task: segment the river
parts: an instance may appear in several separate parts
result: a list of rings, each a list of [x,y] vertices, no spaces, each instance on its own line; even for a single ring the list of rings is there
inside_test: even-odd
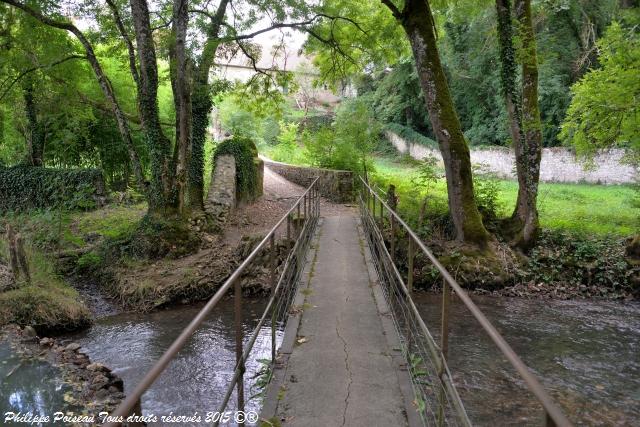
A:
[[[623,426],[640,425],[640,304],[577,300],[570,301],[487,297],[474,296],[473,299],[516,352],[535,373],[573,421],[580,425],[607,426]],[[542,425],[542,409],[513,369],[460,301],[454,298],[451,305],[449,353],[449,365],[469,415],[475,425],[496,426]],[[425,321],[435,336],[439,336],[440,296],[420,294],[416,298],[416,303]]]
[[[579,425],[640,425],[640,304],[591,301],[556,301],[509,298],[472,297],[516,351],[538,376],[574,422]],[[454,298],[451,306],[450,367],[470,416],[475,425],[490,426],[521,425],[541,425],[542,411],[536,401],[462,305]],[[209,317],[163,374],[143,397],[142,405],[144,413],[185,415],[215,411],[231,377],[235,362],[232,301],[225,300]],[[92,360],[104,363],[124,379],[125,391],[129,393],[201,307],[177,307],[148,314],[124,313],[102,317],[88,330],[66,338],[79,343]],[[6,408],[20,400],[20,408],[41,411],[61,404],[62,384],[55,379],[55,371],[37,364],[17,371],[2,383],[0,408]],[[436,336],[440,314],[438,296],[418,293],[416,303]],[[270,357],[270,331],[266,328],[261,334],[248,367],[247,378],[251,378],[262,366],[258,359]],[[245,307],[243,328],[247,334],[252,330],[264,307],[264,302],[249,300]],[[5,371],[17,363],[7,354],[7,348],[1,348]],[[248,401],[247,410],[259,411],[261,403],[259,396]],[[247,395],[254,395],[258,390],[249,388]]]

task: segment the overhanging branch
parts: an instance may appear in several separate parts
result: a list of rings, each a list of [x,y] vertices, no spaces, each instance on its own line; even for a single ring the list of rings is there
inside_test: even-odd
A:
[[[53,62],[49,64],[41,65],[36,66],[23,71],[15,78],[14,78],[2,92],[0,95],[0,102],[7,95],[15,84],[20,80],[27,75],[40,69],[49,68],[56,66],[73,59],[87,59],[87,57],[83,55],[72,55]]]

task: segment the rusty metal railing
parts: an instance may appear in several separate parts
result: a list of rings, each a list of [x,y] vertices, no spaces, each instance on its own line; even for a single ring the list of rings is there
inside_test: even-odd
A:
[[[285,322],[298,280],[303,269],[307,250],[320,215],[320,196],[317,177],[282,218],[273,227],[193,319],[126,398],[111,415],[110,419],[119,420],[105,424],[112,427],[123,425],[140,425],[135,422],[127,422],[126,419],[132,414],[141,415],[141,397],[167,367],[193,334],[226,294],[233,288],[234,296],[234,316],[236,363],[231,381],[220,404],[219,413],[224,413],[235,388],[237,401],[236,411],[245,411],[244,385],[245,365],[262,328],[269,320],[271,328],[271,365],[275,364],[277,351],[276,331],[279,322]],[[269,259],[271,295],[263,313],[246,344],[244,344],[245,337],[242,325],[242,299],[241,278],[243,274],[262,251],[269,251]],[[295,242],[278,272],[276,236],[286,237],[287,242]]]
[[[401,340],[418,405],[423,422],[428,425],[455,425],[470,426],[471,422],[456,388],[447,364],[448,349],[449,309],[451,290],[455,293],[524,381],[528,388],[539,401],[545,410],[545,426],[573,426],[569,420],[536,378],[501,335],[461,287],[416,234],[367,182],[360,176],[360,189],[358,197],[363,227],[386,299],[393,315],[394,323]],[[441,276],[443,281],[440,335],[440,344],[436,343],[412,299],[414,262],[416,251],[421,251]],[[396,259],[399,226],[407,240],[407,264],[406,281],[397,266]]]

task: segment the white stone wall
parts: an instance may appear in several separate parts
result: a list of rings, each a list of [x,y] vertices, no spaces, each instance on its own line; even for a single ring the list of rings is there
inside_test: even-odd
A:
[[[623,162],[624,150],[620,149],[612,149],[601,152],[594,157],[593,165],[590,166],[578,160],[573,152],[563,147],[556,147],[552,148],[544,148],[542,154],[540,180],[546,182],[566,182],[570,183],[583,182],[605,184],[624,184],[637,182],[640,176],[637,168]],[[504,178],[515,179],[515,163],[514,154],[511,149],[500,147],[474,149],[473,147],[470,152],[472,163],[483,164],[493,173]],[[442,162],[442,157],[439,151],[422,145],[409,142],[393,132],[385,131],[387,138],[399,152],[408,154],[417,159],[424,159],[428,154],[432,155]]]

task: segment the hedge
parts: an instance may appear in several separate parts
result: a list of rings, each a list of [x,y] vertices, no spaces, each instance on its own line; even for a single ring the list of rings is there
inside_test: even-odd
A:
[[[41,208],[58,207],[68,209],[91,209],[96,207],[98,198],[105,196],[105,187],[104,180],[101,170],[95,169],[61,169],[27,166],[4,167],[0,165],[0,212],[11,210],[16,211]]]

